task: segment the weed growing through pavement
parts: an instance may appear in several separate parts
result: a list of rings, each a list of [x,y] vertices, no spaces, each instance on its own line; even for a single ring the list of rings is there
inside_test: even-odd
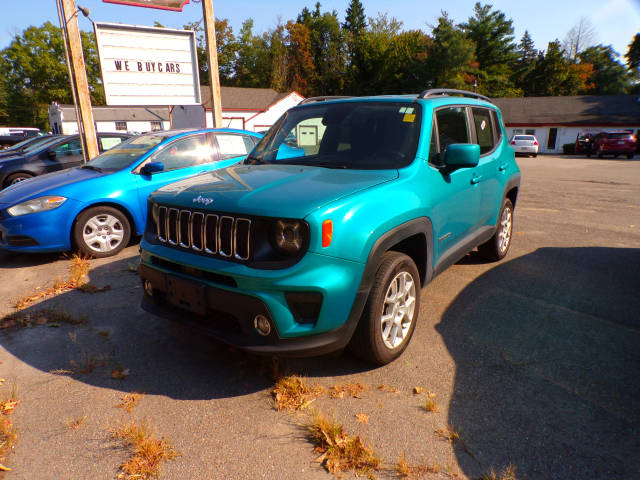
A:
[[[438,407],[435,401],[435,398],[436,394],[431,392],[428,392],[424,407],[427,412],[436,412],[438,411]]]
[[[5,329],[13,327],[25,327],[29,328],[38,325],[46,325],[52,327],[56,327],[62,324],[67,324],[78,325],[87,323],[87,317],[71,315],[61,308],[44,308],[42,309],[26,313],[18,311],[3,317],[0,321],[0,329]]]
[[[452,448],[456,443],[470,456],[474,459],[477,460],[475,456],[472,452],[462,440],[459,433],[455,429],[451,424],[447,424],[445,429],[439,429],[435,430],[435,434],[441,438],[447,440],[450,444]]]
[[[77,430],[84,422],[87,418],[87,414],[82,416],[78,417],[66,423],[67,427],[73,430]]]
[[[329,389],[329,396],[332,398],[344,398],[347,394],[354,398],[361,398],[361,394],[367,390],[367,385],[360,382],[355,383],[351,383],[345,384],[335,385]]]
[[[381,468],[381,460],[370,447],[366,446],[359,436],[350,436],[344,430],[343,426],[321,414],[316,414],[307,427],[310,439],[315,446],[315,450],[322,455],[316,461],[323,464],[330,473],[339,474],[353,469],[357,475],[364,474],[371,478],[375,478],[374,473]]]
[[[440,472],[440,468],[438,464],[424,465],[411,465],[406,461],[405,454],[403,453],[394,468],[396,475],[401,478],[416,478],[421,476],[425,474],[431,473],[435,474]]]
[[[119,427],[112,431],[112,437],[121,441],[130,449],[131,457],[124,463],[120,465],[120,472],[117,479],[130,480],[148,479],[160,476],[162,462],[172,460],[179,455],[164,438],[158,439],[153,437],[146,422],[137,425],[133,422]]]
[[[274,399],[274,406],[276,410],[288,410],[292,411],[304,409],[316,400],[317,396],[322,393],[322,388],[315,386],[310,388],[302,377],[295,375],[291,375],[278,378],[272,391]]]
[[[93,372],[97,367],[101,367],[105,365],[105,359],[104,355],[100,354],[94,355],[95,354],[90,354],[85,351],[82,354],[82,359],[78,362],[71,360],[70,363],[72,367],[71,371],[75,374],[88,374]]]
[[[17,442],[18,438],[17,432],[11,421],[10,416],[19,403],[17,398],[16,388],[14,384],[8,396],[0,395],[0,471],[10,471],[11,469],[5,466],[8,456]],[[4,379],[0,379],[0,384],[4,383]]]
[[[510,464],[502,469],[499,473],[496,473],[494,469],[492,468],[489,473],[482,476],[480,480],[517,480],[516,471],[516,467]]]
[[[127,412],[131,413],[134,407],[136,406],[141,395],[139,392],[132,392],[124,395],[123,396],[120,404],[116,405],[116,408],[124,408]]]

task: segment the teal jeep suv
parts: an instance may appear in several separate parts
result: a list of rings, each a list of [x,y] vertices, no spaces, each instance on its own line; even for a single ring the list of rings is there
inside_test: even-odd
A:
[[[505,257],[511,242],[514,211],[521,175],[504,132],[500,111],[488,98],[466,91],[431,89],[417,95],[309,99],[282,115],[242,164],[179,181],[159,189],[149,197],[149,215],[141,249],[140,275],[144,286],[143,308],[160,316],[187,324],[241,348],[264,354],[317,355],[350,346],[361,358],[382,365],[400,356],[410,340],[419,316],[421,288],[446,268],[475,248],[492,262]]]

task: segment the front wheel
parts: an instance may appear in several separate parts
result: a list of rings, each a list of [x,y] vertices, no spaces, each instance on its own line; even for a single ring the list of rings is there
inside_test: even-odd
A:
[[[491,239],[478,247],[479,253],[485,258],[490,261],[499,261],[507,255],[511,243],[513,224],[513,213],[514,211],[512,202],[508,198],[504,200],[499,216],[499,220],[496,231]]]
[[[362,359],[380,365],[386,364],[396,359],[406,348],[413,334],[419,313],[420,297],[420,277],[415,264],[411,258],[399,252],[386,252],[382,258],[362,316],[349,346]]]
[[[16,173],[9,176],[8,177],[5,182],[5,187],[7,187],[16,184],[33,177],[33,175],[26,173]]]
[[[83,212],[77,217],[73,232],[73,237],[78,250],[87,255],[97,258],[102,258],[115,255],[127,246],[131,233],[129,221],[122,212],[114,208],[105,206],[91,208]]]

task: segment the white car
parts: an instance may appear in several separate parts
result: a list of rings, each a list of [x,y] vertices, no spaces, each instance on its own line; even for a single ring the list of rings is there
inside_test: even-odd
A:
[[[510,144],[513,148],[516,154],[524,154],[528,156],[531,155],[534,157],[537,157],[539,147],[539,143],[534,135],[515,135],[510,139]]]

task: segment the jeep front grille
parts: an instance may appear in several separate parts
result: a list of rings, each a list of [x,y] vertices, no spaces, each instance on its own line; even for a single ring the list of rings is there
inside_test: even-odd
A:
[[[207,214],[202,212],[159,206],[157,216],[155,217],[157,237],[160,242],[186,250],[190,250],[201,253],[244,261],[249,260],[251,253],[251,219],[227,215]]]

